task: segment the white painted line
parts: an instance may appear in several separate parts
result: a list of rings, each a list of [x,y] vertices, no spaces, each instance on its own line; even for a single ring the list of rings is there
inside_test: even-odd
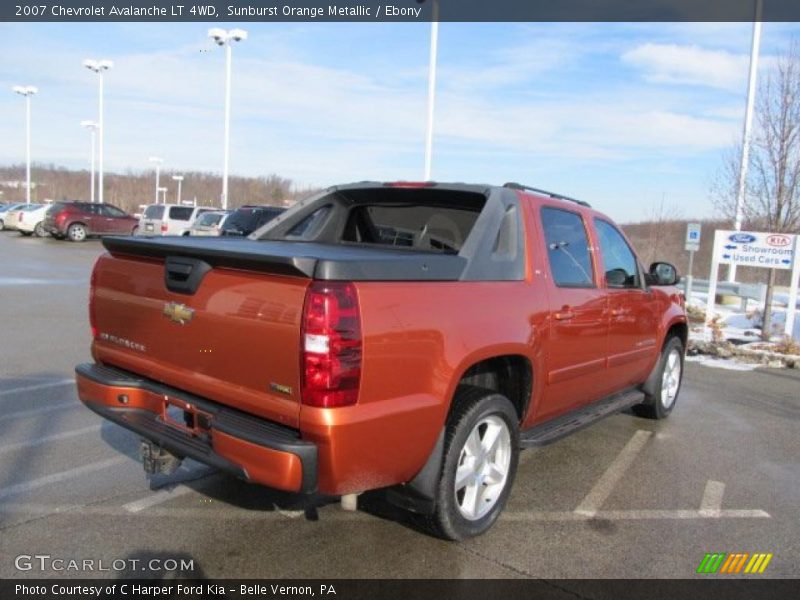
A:
[[[725,484],[717,481],[709,480],[706,485],[702,498],[700,508],[700,513],[709,517],[717,517],[721,514],[722,501],[725,489]]]
[[[573,512],[591,517],[597,513],[610,495],[616,485],[634,461],[652,434],[650,431],[638,430],[633,436],[601,477]]]
[[[176,498],[183,496],[193,491],[193,489],[183,484],[160,490],[151,495],[138,500],[127,503],[122,508],[128,512],[133,513],[137,513],[149,508],[170,500]]]
[[[69,385],[75,385],[75,379],[64,379],[61,380],[36,384],[5,390],[0,390],[0,397],[44,389]]]
[[[71,408],[75,408],[81,405],[80,403],[75,401],[62,401],[62,402],[50,404],[41,408],[14,412],[0,416],[0,422],[11,420],[38,416],[38,415]]]
[[[84,435],[84,434],[97,431],[101,429],[101,424],[97,424],[91,426],[34,439],[23,442],[0,446],[0,454],[26,448],[33,447]]]
[[[0,499],[23,493],[78,477],[85,474],[94,472],[129,461],[127,457],[121,456],[88,464],[75,468],[42,477],[3,488],[0,488]]]
[[[762,510],[744,509],[734,509],[720,510],[718,514],[713,515],[697,510],[660,510],[635,510],[599,511],[591,515],[584,513],[569,512],[523,511],[509,511],[502,513],[499,520],[522,521],[537,521],[546,522],[604,520],[618,521],[625,520],[670,520],[709,519],[770,518],[770,514]]]

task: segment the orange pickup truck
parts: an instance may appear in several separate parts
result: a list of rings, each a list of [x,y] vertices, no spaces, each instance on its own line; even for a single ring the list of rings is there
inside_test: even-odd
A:
[[[107,252],[98,259],[92,274],[89,306],[94,362],[76,367],[79,397],[92,411],[140,435],[146,471],[169,472],[186,456],[259,484],[293,492],[343,496],[350,504],[357,493],[385,487],[390,501],[423,515],[436,535],[457,540],[484,533],[502,512],[514,480],[520,449],[546,444],[603,417],[630,407],[643,416],[664,418],[673,410],[680,387],[688,325],[673,265],[655,262],[646,272],[619,227],[583,202],[517,184],[499,186],[431,183],[364,183],[333,187],[299,203],[245,239],[116,237],[102,240]]]

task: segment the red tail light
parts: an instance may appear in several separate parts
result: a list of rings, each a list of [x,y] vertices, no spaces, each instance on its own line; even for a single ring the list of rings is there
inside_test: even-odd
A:
[[[96,286],[99,259],[95,264],[90,277],[90,283],[88,305],[89,319],[92,338],[93,340],[97,338],[98,331],[96,323],[95,304]]]
[[[302,350],[301,354],[302,400],[305,405],[326,408],[354,405],[357,401],[360,383],[362,355],[362,338],[358,298],[355,286],[348,282],[315,282],[307,289],[304,306],[301,336]]]
[[[18,219],[18,223],[22,223],[24,220],[24,213],[20,211],[19,214]]]
[[[168,229],[168,225],[166,223],[162,223],[161,226],[161,233],[167,233]]]

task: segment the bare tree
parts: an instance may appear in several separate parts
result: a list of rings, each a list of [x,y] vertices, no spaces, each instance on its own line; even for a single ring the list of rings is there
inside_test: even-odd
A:
[[[747,226],[772,232],[795,233],[800,229],[800,46],[794,40],[785,55],[779,57],[760,87],[755,106],[756,125],[752,139],[743,207],[743,212]],[[712,191],[712,198],[717,209],[732,219],[736,210],[736,190],[740,167],[735,158],[740,147],[724,154],[723,163]],[[766,340],[770,336],[772,320],[771,308],[776,277],[776,270],[770,268],[767,281],[767,290],[762,329],[762,335]]]

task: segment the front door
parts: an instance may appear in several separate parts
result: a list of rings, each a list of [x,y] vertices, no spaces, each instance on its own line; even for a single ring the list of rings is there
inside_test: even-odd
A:
[[[602,396],[604,391],[602,386],[606,357],[607,327],[607,301],[605,290],[598,285],[585,222],[580,213],[545,205],[540,212],[550,273],[548,289],[548,298],[550,307],[549,332],[550,339],[546,359],[546,390],[540,413],[543,418],[552,417]]]

